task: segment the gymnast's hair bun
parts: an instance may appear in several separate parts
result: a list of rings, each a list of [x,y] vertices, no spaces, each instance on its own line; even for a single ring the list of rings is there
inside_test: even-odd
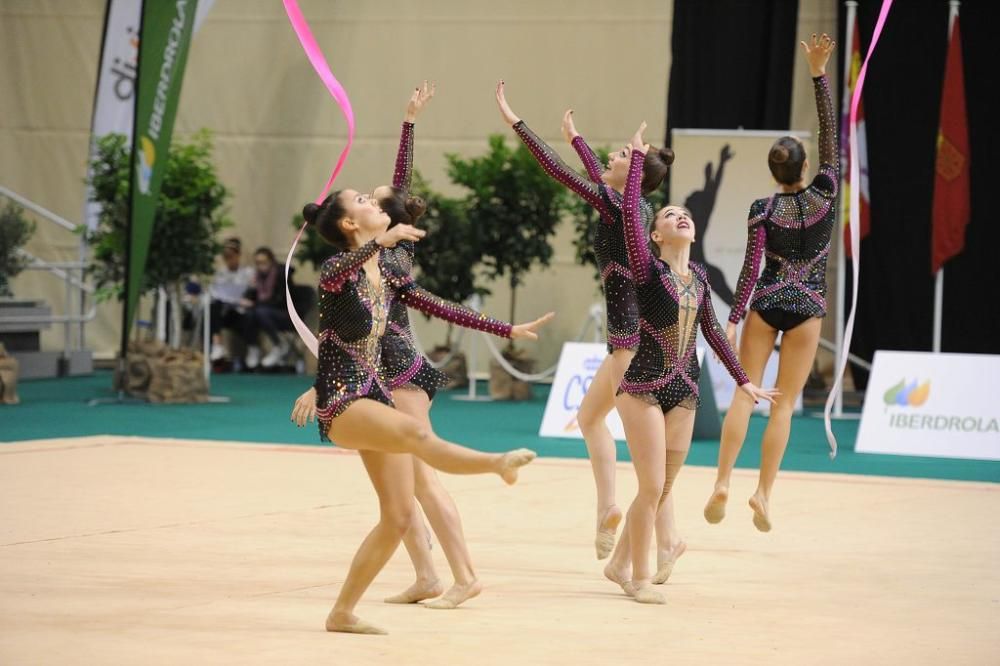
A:
[[[777,142],[771,149],[768,158],[770,163],[781,164],[789,160],[790,154],[788,148]]]
[[[303,218],[309,223],[315,223],[320,211],[320,207],[314,203],[308,203],[303,207],[302,212]]]
[[[656,150],[659,157],[665,164],[669,166],[673,164],[675,157],[674,152],[668,147],[663,147]]]
[[[426,211],[426,202],[421,197],[415,196],[408,196],[405,203],[405,208],[411,219],[411,224],[415,224]]]

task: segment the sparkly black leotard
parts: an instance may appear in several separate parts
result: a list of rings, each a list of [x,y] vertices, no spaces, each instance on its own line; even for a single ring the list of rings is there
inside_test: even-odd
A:
[[[776,329],[787,330],[813,317],[823,317],[826,313],[826,268],[832,233],[836,223],[835,205],[839,178],[839,157],[837,147],[836,123],[827,76],[813,78],[819,118],[818,146],[821,165],[817,175],[806,189],[793,193],[778,193],[771,197],[754,201],[749,211],[747,248],[729,321],[737,324],[746,314],[748,304]],[[762,256],[766,258],[764,269],[758,278]]]
[[[319,309],[320,323],[318,371],[315,384],[317,411],[321,438],[326,440],[331,422],[355,400],[367,398],[392,406],[391,391],[381,367],[382,338],[387,326],[389,309],[397,302],[455,324],[509,338],[512,329],[509,324],[487,317],[464,306],[444,300],[417,286],[410,276],[399,272],[392,258],[373,240],[355,250],[338,253],[325,261],[321,269]],[[366,274],[362,264],[379,253],[380,285],[373,285]]]
[[[438,389],[444,387],[449,381],[447,375],[434,368],[426,357],[417,350],[411,328],[406,304],[397,298],[390,306],[386,331],[382,339],[381,367],[390,391],[402,388],[423,390],[432,401]],[[404,121],[391,185],[406,192],[410,190],[413,161],[414,124]],[[403,241],[391,250],[386,251],[387,259],[393,262],[396,272],[409,276],[412,270],[415,245],[412,241]]]
[[[718,322],[714,312],[706,269],[700,264],[689,262],[690,271],[687,280],[673,273],[666,262],[652,255],[646,235],[648,227],[639,211],[639,193],[644,155],[634,150],[624,193],[624,238],[635,283],[641,322],[640,340],[637,352],[626,373],[619,390],[659,406],[664,414],[678,405],[692,410],[698,406],[698,380],[700,372],[696,349],[697,330],[699,326],[708,343],[717,354],[737,384],[742,385],[749,381]]]
[[[639,314],[635,291],[622,232],[622,195],[602,182],[600,164],[593,152],[581,137],[573,139],[573,145],[584,164],[591,180],[587,180],[566,164],[555,151],[536,135],[522,120],[514,124],[513,129],[547,173],[579,196],[598,212],[601,220],[594,232],[594,251],[603,284],[606,303],[608,350],[621,349],[635,349],[639,343]],[[640,210],[647,223],[652,219],[653,212],[650,204],[640,197]]]

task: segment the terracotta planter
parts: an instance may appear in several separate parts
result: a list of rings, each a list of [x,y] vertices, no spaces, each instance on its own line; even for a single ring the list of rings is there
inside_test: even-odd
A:
[[[4,345],[0,342],[0,404],[16,405],[20,402],[17,392],[17,383],[19,375],[19,364],[16,358],[7,355]]]

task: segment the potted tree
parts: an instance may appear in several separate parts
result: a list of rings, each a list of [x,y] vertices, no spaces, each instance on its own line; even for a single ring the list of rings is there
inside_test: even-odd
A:
[[[172,334],[171,345],[176,351],[180,338],[182,301],[185,281],[192,276],[210,274],[221,245],[217,239],[219,231],[231,225],[225,205],[230,193],[219,180],[211,159],[212,147],[210,132],[202,129],[187,141],[175,141],[171,144],[156,211],[148,259],[140,292],[146,294],[161,287],[168,293]],[[97,152],[91,164],[92,200],[102,206],[96,230],[83,232],[91,248],[91,264],[89,271],[95,281],[98,300],[122,299],[124,291],[124,264],[128,214],[129,156],[124,135],[110,134],[98,139]],[[200,372],[201,357],[197,352],[167,352],[141,345],[142,356],[161,360],[150,362],[149,376],[137,369],[129,390],[157,401],[186,401],[203,399],[208,393]]]
[[[471,223],[465,201],[446,197],[432,190],[420,173],[414,171],[411,189],[414,194],[423,198],[427,204],[427,210],[419,224],[429,232],[418,244],[415,256],[416,276],[421,286],[446,299],[462,303],[474,295],[484,296],[490,294],[489,290],[476,284],[475,268],[482,261],[481,228]],[[451,357],[442,369],[451,380],[450,388],[460,388],[468,385],[467,364],[465,354],[453,352],[453,326],[448,323],[444,341],[427,352],[429,358],[438,361]]]
[[[464,202],[469,219],[473,220],[478,232],[486,275],[491,279],[506,278],[511,290],[510,321],[516,321],[517,293],[526,273],[536,265],[549,266],[553,252],[550,241],[568,205],[568,199],[562,186],[547,176],[527,149],[521,143],[512,149],[506,143],[503,135],[491,135],[487,154],[467,160],[456,155],[448,155],[449,175],[453,182],[470,190]],[[530,385],[515,381],[495,362],[491,367],[491,396],[497,399],[525,399],[531,396]],[[531,372],[535,363],[511,342],[505,347],[504,356],[518,371]]]
[[[9,281],[22,271],[30,262],[27,256],[21,254],[20,250],[27,242],[35,230],[35,223],[30,221],[24,216],[22,207],[10,201],[0,212],[0,298],[13,296]]]
[[[9,300],[13,295],[9,281],[22,271],[31,261],[20,251],[34,232],[35,224],[26,218],[21,207],[11,201],[0,212],[0,300],[8,300],[8,305],[14,305]],[[7,353],[4,345],[0,341],[0,404],[17,404],[19,401],[16,390],[19,366],[17,359]]]

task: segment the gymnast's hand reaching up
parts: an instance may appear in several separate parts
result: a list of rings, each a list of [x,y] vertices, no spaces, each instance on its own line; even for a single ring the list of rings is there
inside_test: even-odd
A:
[[[422,110],[434,95],[436,90],[435,84],[431,83],[429,84],[427,80],[424,80],[422,86],[415,89],[408,103],[405,115],[405,121],[411,123],[415,122],[416,118]]]
[[[426,231],[411,225],[405,224],[399,224],[382,233],[375,239],[376,243],[385,248],[391,248],[401,241],[418,241],[426,235]]]
[[[573,139],[580,135],[575,128],[572,109],[565,111],[563,118],[561,128],[562,134],[567,143],[572,143]]]
[[[316,391],[313,386],[296,399],[291,415],[291,419],[299,427],[303,427],[307,422],[311,423],[315,421],[316,411]]]
[[[646,144],[642,136],[647,127],[647,124],[644,120],[637,129],[630,141],[630,154],[632,150],[637,150],[644,154],[648,152],[649,148],[649,144]]]
[[[819,38],[814,32],[811,37],[811,44],[804,41],[800,42],[806,55],[810,70],[810,74],[814,78],[825,75],[825,68],[831,54],[836,45],[834,41],[825,33]]]
[[[497,85],[496,90],[496,98],[500,112],[504,120],[507,124],[512,126],[521,120],[520,118],[513,113],[505,98],[504,81],[501,80]]]
[[[520,339],[529,340],[538,340],[537,330],[541,327],[545,325],[554,318],[554,312],[550,312],[529,323],[513,325],[511,331],[510,340],[516,340]]]

